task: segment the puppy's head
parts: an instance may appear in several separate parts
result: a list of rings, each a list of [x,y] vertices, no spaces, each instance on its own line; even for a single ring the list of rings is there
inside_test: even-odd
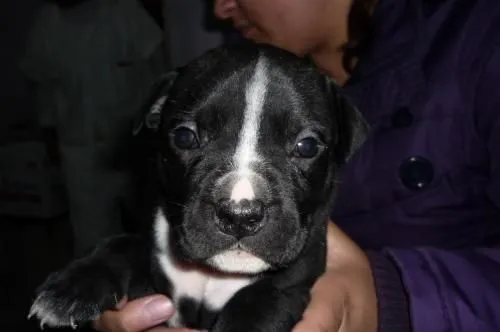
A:
[[[366,127],[358,112],[338,93],[338,89],[309,63],[286,52],[271,47],[250,45],[218,48],[205,54],[177,72],[168,74],[160,85],[156,101],[146,117],[155,117],[161,109],[161,121],[149,125],[159,137],[159,172],[164,181],[161,211],[168,221],[174,251],[183,259],[212,266],[222,271],[250,274],[283,267],[293,262],[307,244],[311,230],[325,224],[334,186],[335,174],[339,164],[344,163],[363,140]]]

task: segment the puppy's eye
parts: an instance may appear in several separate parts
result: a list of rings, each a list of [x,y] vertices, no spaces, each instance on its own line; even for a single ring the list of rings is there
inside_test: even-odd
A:
[[[319,152],[320,150],[320,144],[315,138],[311,137],[307,137],[299,141],[296,145],[294,151],[294,155],[295,157],[304,158],[312,158],[316,156]]]
[[[196,135],[194,131],[186,127],[180,127],[176,129],[175,129],[173,133],[173,141],[177,148],[186,150],[191,149],[195,149],[199,147],[199,143],[197,139]]]

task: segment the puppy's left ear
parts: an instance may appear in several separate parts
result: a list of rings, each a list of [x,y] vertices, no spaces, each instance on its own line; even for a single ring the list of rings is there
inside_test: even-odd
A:
[[[340,165],[345,164],[365,141],[369,131],[369,125],[361,113],[348,98],[340,90],[340,88],[332,79],[328,78],[326,83],[332,100],[331,106],[334,113],[335,124],[334,125],[337,132],[337,138],[335,148],[335,156],[336,162]]]
[[[152,89],[152,94],[134,121],[133,126],[133,136],[137,136],[144,131],[155,132],[158,130],[160,125],[162,112],[169,95],[169,91],[178,75],[178,70],[173,70],[161,76],[159,80],[154,85]]]

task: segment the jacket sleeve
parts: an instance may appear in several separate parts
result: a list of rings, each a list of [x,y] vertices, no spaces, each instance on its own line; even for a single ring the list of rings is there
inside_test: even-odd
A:
[[[465,331],[500,332],[500,238],[496,247],[463,249],[459,251],[450,251],[428,248],[417,248],[403,249],[387,248],[381,252],[368,253],[374,276],[379,304],[379,331],[384,332],[402,332],[407,331],[422,332]],[[497,46],[490,55],[477,79],[475,101],[475,124],[478,134],[488,146],[490,179],[487,190],[490,200],[498,207],[500,216],[500,46]]]
[[[376,285],[379,302],[379,332],[403,332],[407,331],[422,332],[467,331],[496,332],[500,330],[500,249],[479,249],[463,251],[449,251],[425,248],[420,249],[388,249],[381,253],[369,254]]]

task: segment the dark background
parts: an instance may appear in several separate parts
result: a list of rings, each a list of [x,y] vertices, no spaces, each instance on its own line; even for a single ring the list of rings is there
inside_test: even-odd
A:
[[[27,189],[9,187],[11,179],[8,172],[0,167],[0,331],[38,331],[37,324],[26,319],[35,289],[50,272],[65,265],[72,257],[72,244],[71,227],[68,221],[68,213],[64,198],[64,184],[56,181],[44,184],[51,190],[41,190],[43,180],[47,180],[44,171],[48,164],[57,170],[58,166],[57,160],[52,155],[58,147],[37,127],[37,116],[31,84],[20,73],[17,66],[19,58],[23,52],[23,46],[30,23],[43,0],[1,0],[0,5],[0,40],[2,44],[0,55],[0,150],[11,147],[14,152],[13,160],[21,159],[27,182],[34,181],[38,187],[31,191]],[[168,33],[169,45],[168,60],[172,66],[178,66],[207,49],[224,42],[226,27],[217,22],[210,14],[211,1],[203,0],[168,0],[170,14],[166,20],[162,20],[160,0],[143,0],[144,4],[157,21]],[[16,145],[30,143],[40,144],[47,149],[40,155],[30,153],[27,159],[23,159],[17,151]],[[12,159],[0,151],[0,164],[8,164]]]

